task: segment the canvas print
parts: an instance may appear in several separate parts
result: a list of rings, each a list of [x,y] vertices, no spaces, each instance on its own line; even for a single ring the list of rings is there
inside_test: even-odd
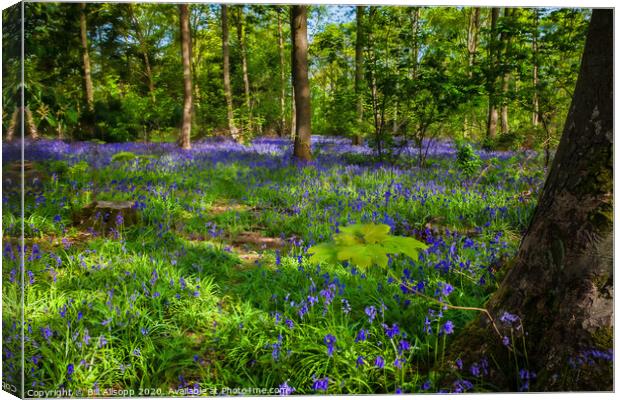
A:
[[[315,4],[44,2],[20,2],[2,11],[2,390],[21,398],[326,395],[613,391],[613,10],[600,8]]]

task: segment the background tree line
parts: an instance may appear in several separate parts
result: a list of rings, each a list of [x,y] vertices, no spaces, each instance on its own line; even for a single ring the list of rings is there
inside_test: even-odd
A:
[[[415,140],[423,154],[424,139],[438,136],[479,139],[487,146],[503,148],[523,146],[551,149],[556,145],[575,84],[590,11],[581,9],[357,6],[289,6],[191,4],[27,3],[25,15],[26,122],[31,134],[80,140],[93,139],[108,141],[149,140],[175,140],[183,131],[195,138],[228,133],[241,142],[260,135],[295,135],[293,35],[291,28],[295,16],[310,24],[306,62],[309,79],[308,115],[312,117],[306,133],[350,136],[355,144],[366,140],[383,159],[398,151],[399,139]],[[16,72],[20,63],[5,55],[3,127],[6,136],[14,135],[18,120]],[[19,21],[8,8],[3,14],[5,54],[11,55],[9,35]]]

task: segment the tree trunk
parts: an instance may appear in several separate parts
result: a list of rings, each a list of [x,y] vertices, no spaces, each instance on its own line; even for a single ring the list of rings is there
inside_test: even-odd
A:
[[[361,132],[363,128],[363,95],[362,91],[363,73],[363,39],[364,35],[363,28],[363,22],[365,6],[356,6],[356,34],[355,57],[355,83],[354,83],[356,99],[357,123],[358,132],[353,135],[352,144],[355,145],[361,145],[363,142]]]
[[[412,27],[412,40],[413,38],[411,57],[411,79],[416,79],[417,75],[418,66],[419,46],[419,42],[418,40],[420,24],[419,25],[420,13],[420,7],[412,7],[409,14]]]
[[[252,109],[250,91],[250,85],[248,71],[247,52],[246,48],[245,35],[243,12],[243,6],[239,6],[237,9],[238,12],[236,21],[237,35],[240,48],[242,63],[242,70],[244,86],[245,104],[248,115],[248,129],[252,130]]]
[[[221,11],[222,35],[223,65],[223,82],[226,102],[227,104],[227,115],[229,131],[235,141],[239,141],[241,140],[238,129],[235,125],[233,109],[233,103],[230,79],[229,43],[227,5],[221,4]]]
[[[497,74],[497,21],[499,17],[499,8],[491,8],[491,21],[490,36],[488,48],[489,57],[489,72],[487,78],[487,85],[489,93],[489,106],[487,122],[487,137],[491,139],[495,138],[497,131],[498,114],[497,105],[497,90],[496,86]]]
[[[505,134],[509,132],[508,103],[508,95],[510,80],[510,74],[508,66],[508,62],[510,54],[511,35],[504,29],[502,32],[500,41],[501,41],[503,49],[502,60],[502,83],[501,92],[502,90],[501,99],[502,97],[501,106],[501,133]],[[504,21],[510,21],[514,11],[510,8],[504,8]]]
[[[92,80],[91,75],[91,69],[88,45],[87,34],[86,11],[86,3],[80,3],[80,31],[82,52],[83,64],[84,93],[89,111],[93,111],[94,107],[94,97]]]
[[[476,54],[478,46],[478,35],[480,27],[480,7],[472,7],[470,12],[467,36],[468,67],[467,74],[469,79],[473,79],[473,67],[475,63]],[[463,126],[464,136],[468,135],[470,131],[470,125],[472,124],[475,117],[475,112],[469,112],[465,114]],[[471,114],[472,121],[469,121],[470,115],[467,114]]]
[[[475,60],[478,43],[478,36],[480,21],[480,7],[472,7],[470,15],[468,29],[467,41],[468,59],[468,77],[471,78],[473,77],[473,67],[475,63]]]
[[[191,145],[190,141],[192,118],[192,85],[191,62],[191,44],[189,20],[189,8],[188,4],[179,4],[180,14],[180,21],[181,41],[183,65],[184,97],[183,116],[180,143],[182,149],[190,149]]]
[[[15,107],[15,109],[12,115],[11,121],[7,130],[6,136],[6,140],[7,142],[11,142],[14,140],[15,136],[15,132],[19,123],[20,117],[19,107]]]
[[[533,109],[532,116],[532,123],[534,127],[537,127],[539,122],[539,106],[538,87],[539,83],[538,70],[538,34],[539,12],[538,8],[533,8],[534,16],[534,26],[532,46],[533,62],[533,96],[532,105]]]
[[[39,139],[39,135],[32,113],[29,108],[30,107],[25,107],[25,111],[24,113],[25,115],[26,125],[28,128],[30,136],[31,139],[35,140]]]
[[[280,128],[279,133],[281,137],[284,136],[286,125],[285,105],[286,95],[286,85],[285,62],[284,40],[282,27],[281,14],[281,10],[279,7],[277,10],[278,36],[278,41],[280,61],[280,77],[281,81],[280,100]]]
[[[490,314],[494,316],[502,335],[511,338],[510,321],[500,319],[504,312],[517,315],[519,327],[513,329],[515,344],[527,345],[528,367],[523,357],[519,357],[520,365],[538,375],[531,388],[537,390],[613,390],[613,365],[600,356],[613,348],[613,11],[609,9],[595,9],[592,14],[579,76],[562,137],[529,228],[522,241],[517,257],[502,283],[487,305]],[[468,326],[452,347],[452,355],[468,362],[479,361],[482,354],[506,367],[508,350],[499,343],[486,318],[481,317]],[[496,384],[503,379],[508,386],[515,377],[497,372],[497,376],[490,378]]]
[[[294,148],[294,156],[298,159],[304,161],[309,161],[312,159],[311,152],[311,116],[310,91],[308,77],[308,50],[307,27],[307,6],[295,5],[291,7],[292,61],[292,67],[296,109],[296,126]]]

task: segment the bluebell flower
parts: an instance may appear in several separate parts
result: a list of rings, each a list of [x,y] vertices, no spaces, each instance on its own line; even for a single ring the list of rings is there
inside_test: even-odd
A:
[[[385,362],[382,356],[377,356],[375,360],[374,365],[379,368],[384,368]]]
[[[369,318],[369,322],[372,323],[376,316],[377,312],[376,308],[373,306],[369,306],[365,308],[365,312],[366,314]]]
[[[363,357],[359,355],[356,361],[356,368],[360,368],[359,367],[364,365],[365,363],[365,361]]]
[[[313,386],[312,384],[312,389],[313,389],[317,391],[328,391],[329,379],[328,377],[323,377],[325,378],[314,379]]]
[[[391,326],[393,327],[389,327],[386,325],[384,325],[384,329],[386,334],[390,339],[399,334],[400,332],[398,325],[395,323]]]
[[[326,344],[328,353],[328,356],[332,356],[333,354],[334,349],[334,345],[336,341],[336,337],[331,334],[327,334],[324,338],[324,343]]]
[[[286,381],[280,385],[279,386],[279,395],[284,396],[291,395],[294,391],[295,393],[296,389],[288,385],[288,381]]]
[[[403,339],[404,340],[400,340],[399,345],[399,353],[401,354],[405,351],[411,350],[410,349],[411,347],[409,342],[408,341]]]
[[[454,325],[452,321],[448,320],[443,326],[442,331],[444,334],[449,335],[453,333],[454,331]]]
[[[361,341],[365,341],[367,338],[368,330],[364,329],[360,329],[360,330],[357,335],[355,341],[356,343]]]

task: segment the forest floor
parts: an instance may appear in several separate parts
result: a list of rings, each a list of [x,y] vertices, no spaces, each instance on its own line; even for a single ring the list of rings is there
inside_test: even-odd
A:
[[[62,388],[111,394],[133,390],[133,395],[216,394],[231,388],[267,388],[267,392],[243,394],[372,393],[506,390],[485,379],[489,368],[512,368],[519,388],[528,383],[518,373],[528,365],[496,366],[489,360],[465,366],[444,356],[450,341],[477,313],[448,309],[407,289],[413,287],[428,296],[459,306],[482,306],[501,280],[505,261],[515,252],[532,213],[544,176],[541,159],[532,153],[480,152],[483,173],[465,176],[456,163],[455,149],[450,142],[432,142],[427,167],[417,169],[414,149],[407,150],[397,166],[373,163],[369,148],[349,145],[346,139],[314,137],[312,147],[317,161],[304,165],[294,164],[286,139],[260,139],[247,146],[216,140],[194,143],[192,151],[181,151],[172,144],[104,144],[40,141],[27,145],[25,158],[31,162],[26,173],[25,236],[26,389],[46,390]],[[377,267],[363,270],[344,263],[314,265],[308,261],[308,246],[330,240],[340,227],[357,223],[388,224],[395,235],[415,237],[430,246],[416,259],[391,255],[388,267],[391,276]],[[20,196],[12,173],[20,148],[3,146],[3,172],[3,322],[5,379],[18,381],[20,278],[19,274]],[[75,225],[74,216],[95,200],[132,201],[138,220],[130,222],[123,214],[96,216],[107,221],[102,229]],[[447,384],[441,380],[442,372],[450,370],[462,378]],[[114,158],[120,152],[137,154]]]

